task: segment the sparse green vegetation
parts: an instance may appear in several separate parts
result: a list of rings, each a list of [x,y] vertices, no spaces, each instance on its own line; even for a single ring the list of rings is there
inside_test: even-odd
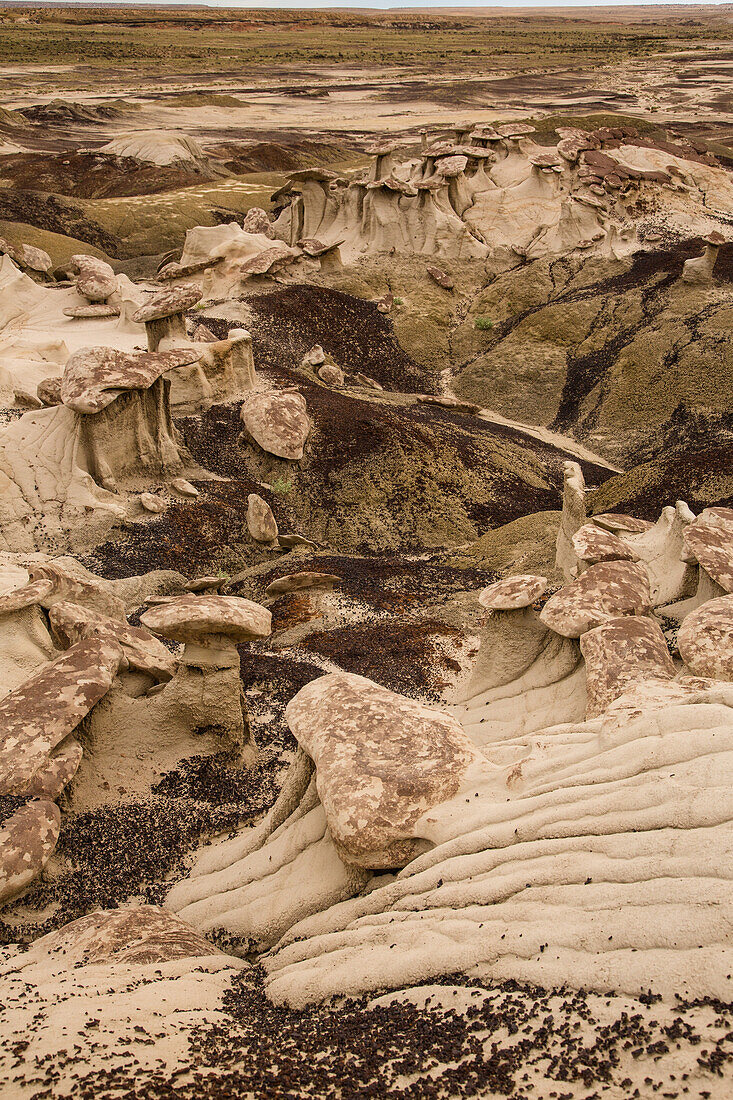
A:
[[[285,496],[291,493],[293,486],[292,481],[288,480],[283,477],[278,477],[272,482],[270,487],[272,492],[277,495]]]
[[[488,331],[494,328],[494,322],[485,316],[480,316],[475,319],[475,328],[482,331]]]

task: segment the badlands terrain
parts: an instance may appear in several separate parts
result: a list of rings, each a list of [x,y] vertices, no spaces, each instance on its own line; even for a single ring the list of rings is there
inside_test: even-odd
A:
[[[0,11],[0,1095],[3,1099],[308,1097],[729,1098],[732,1078],[733,618],[733,16],[728,6],[618,9],[327,11],[4,9]]]

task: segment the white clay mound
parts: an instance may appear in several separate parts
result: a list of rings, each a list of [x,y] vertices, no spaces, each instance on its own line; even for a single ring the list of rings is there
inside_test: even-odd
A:
[[[205,153],[199,144],[188,135],[166,130],[147,130],[143,131],[132,131],[120,134],[107,144],[101,148],[101,152],[134,159],[159,166],[165,166],[180,161],[187,162],[205,159]]]

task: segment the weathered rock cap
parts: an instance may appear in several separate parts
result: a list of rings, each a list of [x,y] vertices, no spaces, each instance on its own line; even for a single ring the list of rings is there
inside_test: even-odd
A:
[[[21,685],[0,701],[0,794],[16,794],[25,791],[35,774],[45,763],[53,749],[67,737],[108,690],[123,658],[121,646],[106,639],[94,638],[78,642],[53,661],[45,665]]]
[[[156,635],[179,642],[206,645],[208,637],[227,638],[234,644],[266,637],[271,633],[271,614],[267,609],[253,602],[239,597],[211,595],[186,595],[149,609],[140,618],[141,624]]]
[[[611,703],[635,684],[674,679],[676,671],[659,624],[651,619],[643,616],[623,616],[610,619],[581,636],[580,647],[586,664],[587,718],[593,718],[603,713]]]
[[[592,564],[608,561],[619,560],[638,560],[638,557],[631,548],[613,533],[598,526],[592,522],[588,522],[578,529],[572,537],[571,542],[574,551],[580,560]]]
[[[702,239],[705,243],[718,246],[726,243],[726,239],[719,231],[712,231],[711,233],[703,237]]]
[[[219,950],[171,911],[157,906],[143,905],[94,912],[86,915],[37,940],[32,951],[62,956],[67,966],[83,966],[102,963],[144,964],[161,963],[183,958],[208,956],[220,954]]]
[[[266,596],[275,596],[311,587],[326,587],[331,588],[341,582],[342,578],[336,575],[328,574],[312,571],[303,571],[278,578],[270,583],[265,590]]]
[[[30,801],[24,805],[20,805],[0,824],[0,906],[19,893],[40,873],[55,849],[60,831],[60,811],[52,801]]]
[[[66,363],[61,384],[61,396],[64,404],[76,412],[84,414],[95,414],[111,404],[126,390],[146,390],[169,370],[196,362],[201,358],[202,352],[192,347],[163,352],[124,352],[110,347],[83,347],[73,354]]]
[[[608,619],[626,614],[645,613],[650,607],[650,585],[647,571],[643,564],[625,561],[611,561],[593,565],[576,580],[566,585],[548,600],[540,614],[540,620],[557,633],[567,637],[578,637]]]
[[[649,521],[637,518],[629,515],[618,513],[601,513],[591,517],[590,521],[600,527],[613,533],[634,534],[641,533],[652,528],[653,524]]]
[[[683,538],[683,561],[697,561],[702,569],[727,593],[733,592],[733,509],[719,507],[705,509],[685,530]]]
[[[164,645],[148,631],[109,617],[99,612],[63,600],[54,603],[49,612],[49,620],[53,637],[61,647],[65,648],[83,639],[98,637],[120,645],[129,667],[149,674],[159,681],[170,680],[176,671],[176,660]]]
[[[182,286],[167,288],[157,293],[139,308],[135,312],[132,317],[133,322],[142,323],[162,319],[181,313],[190,308],[203,297],[203,289],[195,283]]]
[[[117,280],[111,265],[100,259],[86,254],[76,254],[71,257],[71,263],[79,270],[76,282],[77,291],[91,302],[103,301],[117,290]]]
[[[367,868],[394,868],[404,865],[425,849],[425,843],[415,831],[415,825],[429,809],[457,795],[469,767],[484,759],[454,718],[390,691],[365,678],[347,673],[335,673],[318,678],[301,689],[288,705],[285,715],[295,738],[316,764],[316,784],[332,837],[343,860]]]
[[[496,132],[500,137],[509,138],[517,137],[527,135],[536,132],[536,128],[529,124],[523,123],[518,121],[501,124],[495,127]]]
[[[696,675],[733,682],[733,595],[726,595],[708,601],[686,616],[678,632],[677,644],[681,656],[688,668]]]
[[[50,595],[54,587],[53,581],[46,578],[39,578],[0,596],[0,617],[4,616],[31,606],[39,605],[46,598]]]
[[[481,605],[488,610],[511,610],[523,608],[529,606],[543,595],[547,588],[548,583],[547,578],[539,575],[526,574],[508,577],[494,583],[483,589],[478,598]]]

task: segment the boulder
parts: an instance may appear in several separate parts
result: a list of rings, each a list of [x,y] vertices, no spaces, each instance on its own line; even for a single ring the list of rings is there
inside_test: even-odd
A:
[[[527,574],[511,576],[496,582],[481,591],[479,598],[479,603],[488,610],[509,610],[525,608],[529,606],[543,595],[547,587],[547,578],[536,575]]]
[[[199,667],[227,667],[240,664],[236,644],[267,637],[271,631],[271,614],[265,608],[251,601],[237,597],[188,594],[150,608],[140,618],[141,624],[157,636],[185,643],[185,648],[181,660],[183,664]]]
[[[598,526],[593,522],[588,522],[578,529],[572,537],[571,542],[572,547],[579,560],[588,566],[602,562],[616,560],[638,560],[630,547],[626,544],[615,534]]]
[[[329,386],[339,388],[343,386],[345,381],[345,376],[343,371],[335,365],[329,364],[325,364],[318,369],[318,377]]]
[[[264,451],[281,458],[297,461],[303,457],[304,446],[311,429],[305,398],[295,390],[285,391],[255,392],[247,396],[241,407],[241,418],[249,434]]]
[[[59,647],[65,649],[79,641],[90,638],[100,638],[119,645],[130,668],[149,674],[159,681],[167,681],[174,675],[177,663],[170,651],[148,631],[68,601],[58,601],[52,606],[49,613],[49,620],[52,634]]]
[[[78,254],[71,257],[71,261],[78,269],[78,274],[76,282],[77,292],[92,303],[103,302],[117,290],[117,280],[112,267],[103,260],[87,255]]]
[[[727,595],[708,601],[685,617],[678,632],[677,643],[680,655],[689,669],[696,675],[727,681],[733,681],[733,595]]]
[[[265,590],[266,596],[277,596],[302,589],[314,587],[332,587],[342,581],[339,576],[310,571],[304,571],[299,573],[289,574],[278,578],[270,583]]]
[[[316,785],[335,846],[344,861],[369,869],[402,867],[426,847],[415,827],[421,817],[433,807],[452,798],[460,788],[467,770],[481,755],[454,719],[388,690],[363,677],[345,673],[335,673],[318,678],[300,690],[287,706],[286,717],[294,736],[316,765]]]
[[[271,508],[263,498],[253,493],[248,495],[247,524],[250,535],[258,542],[267,543],[273,542],[278,537],[278,526]]]
[[[580,648],[585,660],[588,701],[587,706],[587,718],[593,718],[605,712],[609,705],[635,685],[655,680],[670,681],[674,679],[676,671],[659,624],[649,618],[638,616],[623,616],[611,619],[583,634],[580,640]]]

